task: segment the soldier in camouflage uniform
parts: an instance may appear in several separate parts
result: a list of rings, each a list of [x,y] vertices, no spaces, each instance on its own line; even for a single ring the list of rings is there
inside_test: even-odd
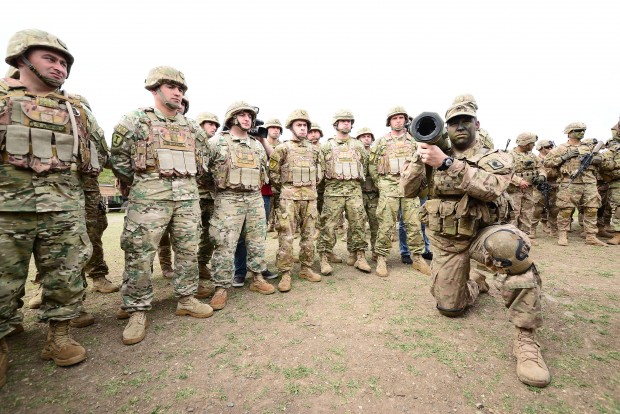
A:
[[[227,303],[228,289],[232,286],[234,266],[233,259],[238,240],[243,229],[245,229],[245,244],[247,251],[247,266],[251,274],[250,290],[263,294],[275,293],[275,288],[263,279],[262,272],[266,269],[265,250],[266,220],[263,200],[260,191],[261,186],[268,181],[268,172],[267,158],[273,150],[266,139],[253,137],[248,133],[255,123],[259,108],[240,100],[230,105],[225,113],[224,124],[230,129],[209,140],[209,145],[212,155],[209,166],[213,174],[217,191],[213,216],[210,225],[210,235],[214,242],[215,248],[212,260],[212,276],[216,290],[211,301],[211,306],[216,310],[223,309]]]
[[[607,144],[607,150],[602,155],[602,161],[600,169],[601,173],[609,180],[609,189],[608,197],[611,210],[611,229],[613,233],[613,237],[607,243],[614,245],[620,245],[620,121],[612,127],[612,137]]]
[[[267,130],[268,135],[267,140],[272,149],[281,143],[280,138],[283,131],[280,121],[277,119],[270,119],[263,125]],[[277,224],[278,217],[276,213],[279,203],[279,190],[276,188],[271,188],[270,207],[269,215],[267,217],[268,231],[277,231],[275,227]],[[277,239],[277,234],[273,236]]]
[[[554,149],[545,157],[544,164],[546,168],[559,168],[560,177],[558,181],[559,185],[557,196],[557,206],[559,210],[557,221],[558,225],[558,244],[562,246],[568,246],[567,233],[570,227],[573,208],[584,208],[584,229],[586,233],[586,244],[601,246],[607,246],[607,244],[599,240],[596,236],[598,231],[597,224],[597,212],[601,204],[601,197],[597,188],[596,170],[602,159],[600,155],[595,156],[591,165],[578,177],[573,180],[569,177],[580,167],[580,157],[591,152],[591,147],[581,142],[584,136],[586,125],[580,122],[575,122],[570,124],[564,129],[564,133],[568,134],[568,141]]]
[[[199,217],[198,192],[196,178],[205,172],[204,166],[209,157],[205,133],[194,121],[177,112],[187,87],[183,73],[169,66],[151,68],[144,85],[153,96],[154,106],[135,110],[126,114],[115,127],[112,140],[111,161],[112,170],[123,186],[130,187],[127,213],[121,238],[121,247],[125,252],[125,268],[121,290],[123,302],[122,309],[131,315],[123,334],[123,343],[129,345],[141,342],[145,338],[147,321],[146,312],[152,308],[153,288],[151,280],[152,263],[163,233],[169,228],[175,257],[173,284],[175,294],[179,299],[175,315],[202,318],[210,317],[214,313],[209,305],[202,303],[195,298],[198,286],[197,246],[200,228]]]
[[[347,244],[347,249],[356,255],[355,267],[364,272],[370,272],[371,269],[365,258],[365,252],[367,245],[365,238],[365,229],[366,217],[363,204],[361,184],[365,179],[368,157],[363,145],[349,135],[354,121],[354,116],[350,111],[343,109],[335,113],[332,124],[336,130],[336,136],[331,138],[321,146],[321,169],[324,173],[325,186],[323,210],[321,214],[321,233],[317,248],[321,258],[321,273],[328,276],[333,270],[329,262],[342,262],[340,258],[333,254],[333,248],[336,242],[336,236],[335,232],[338,222],[344,210],[351,228],[351,240]]]
[[[426,180],[426,165],[433,167],[429,185],[431,197],[424,205],[421,217],[427,228],[434,252],[431,269],[433,281],[431,291],[437,303],[437,309],[443,316],[456,317],[464,314],[468,306],[473,305],[480,291],[479,284],[468,278],[471,258],[498,272],[497,280],[511,320],[517,331],[513,351],[517,359],[517,377],[526,384],[544,388],[550,381],[550,375],[533,332],[542,325],[541,296],[541,278],[533,261],[529,256],[530,243],[527,235],[514,226],[506,223],[509,215],[509,204],[505,191],[511,182],[512,168],[512,157],[502,151],[482,152],[476,144],[475,132],[476,110],[471,103],[461,102],[451,106],[446,113],[447,130],[452,146],[447,155],[436,145],[418,143],[418,149],[404,169],[402,184],[408,188],[419,188]]]
[[[551,187],[549,195],[549,208],[546,207],[544,194],[537,188],[534,189],[534,201],[535,205],[532,220],[531,232],[535,233],[539,221],[542,221],[544,231],[554,237],[558,236],[557,223],[557,218],[558,210],[556,202],[558,187],[557,181],[558,175],[557,169],[543,167],[547,178],[547,182]],[[541,140],[536,143],[536,148],[539,153],[537,157],[542,164],[545,157],[555,146],[554,142],[550,140]]]
[[[418,198],[405,198],[400,185],[400,170],[406,159],[411,153],[415,152],[416,144],[412,136],[405,130],[405,123],[410,119],[404,107],[398,106],[391,109],[386,118],[386,124],[391,130],[377,141],[371,150],[369,162],[369,173],[379,189],[379,199],[377,208],[378,230],[376,245],[374,251],[377,255],[377,265],[376,272],[378,276],[383,277],[389,276],[386,260],[392,246],[392,235],[394,226],[398,221],[399,210],[402,211],[402,220],[406,228],[407,244],[413,256],[412,268],[430,276],[430,268],[422,256],[425,251],[425,247],[418,215],[420,207],[420,202]]]
[[[363,202],[369,225],[370,231],[370,240],[373,259],[378,260],[375,251],[375,246],[379,225],[376,212],[379,199],[379,190],[375,184],[370,174],[367,174],[364,182],[362,185],[362,192]],[[375,139],[371,129],[365,127],[359,129],[356,137],[364,146],[364,148],[370,157],[371,146]],[[347,264],[352,266],[357,259],[350,253]],[[349,227],[347,238],[348,245],[351,243],[351,227]]]
[[[39,320],[48,324],[47,340],[40,358],[53,361],[60,366],[74,365],[86,359],[86,350],[70,337],[69,321],[80,314],[84,289],[81,271],[92,253],[92,246],[87,236],[84,213],[84,195],[79,176],[97,176],[106,161],[107,149],[102,131],[91,112],[78,95],[72,95],[60,89],[70,72],[74,59],[65,44],[55,36],[42,30],[30,29],[15,33],[9,41],[5,62],[19,70],[19,80],[8,78],[0,80],[0,228],[0,388],[6,383],[9,358],[6,336],[15,330],[23,330],[18,310],[22,305],[31,256],[40,274],[43,287],[42,303],[39,312]]]
[[[308,141],[312,144],[318,148],[320,148],[320,139],[324,137],[323,132],[319,124],[315,122],[313,122],[308,133]],[[317,210],[320,216],[322,211],[324,190],[325,190],[325,182],[323,179],[317,186]],[[315,238],[319,239],[318,238],[320,224],[320,220],[316,224],[317,229],[317,233]]]
[[[538,138],[536,134],[529,132],[525,132],[518,135],[516,141],[517,145],[510,153],[513,158],[514,173],[511,184],[508,188],[508,192],[511,196],[513,202],[514,212],[514,217],[511,221],[511,223],[530,236],[531,239],[535,238],[535,231],[532,230],[532,219],[534,212],[535,201],[534,196],[534,187],[546,181],[546,173],[540,160],[532,151],[533,148]]]
[[[284,126],[294,134],[290,140],[277,146],[271,155],[269,165],[269,175],[272,186],[279,188],[280,198],[280,203],[277,210],[278,219],[279,247],[276,259],[276,264],[281,276],[281,280],[278,285],[278,291],[287,292],[291,289],[291,279],[290,272],[294,262],[293,251],[293,240],[296,229],[300,229],[300,255],[299,260],[301,265],[300,278],[313,282],[321,282],[321,276],[312,271],[311,267],[314,260],[314,242],[315,224],[318,218],[316,203],[317,194],[316,187],[322,176],[320,168],[319,150],[307,140],[307,130],[310,126],[310,119],[308,113],[302,109],[297,109],[290,114]]]

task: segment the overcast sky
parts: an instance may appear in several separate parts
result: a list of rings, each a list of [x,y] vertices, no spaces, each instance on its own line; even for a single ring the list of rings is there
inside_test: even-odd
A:
[[[189,2],[181,1],[65,1],[58,3],[31,0],[24,9],[3,18],[0,42],[5,48],[12,33],[25,28],[40,28],[60,36],[75,57],[75,64],[64,89],[87,97],[109,143],[113,128],[123,114],[135,108],[154,104],[152,95],[143,88],[145,77],[152,66],[171,65],[184,72],[189,86],[190,118],[203,111],[215,112],[221,119],[228,105],[239,99],[260,107],[260,119],[277,117],[283,122],[294,108],[307,108],[312,119],[321,124],[327,137],[333,135],[330,118],[338,108],[350,108],[356,119],[353,131],[367,125],[378,135],[386,133],[385,118],[391,106],[403,105],[413,117],[423,111],[437,111],[443,116],[456,94],[473,93],[480,107],[478,118],[493,137],[496,147],[504,147],[507,139],[512,138],[511,148],[519,132],[532,131],[541,138],[564,142],[563,126],[576,120],[587,123],[586,137],[610,138],[610,129],[620,114],[620,89],[617,82],[620,65],[620,2],[616,1],[427,1],[352,1],[332,0],[296,1],[254,0]]]

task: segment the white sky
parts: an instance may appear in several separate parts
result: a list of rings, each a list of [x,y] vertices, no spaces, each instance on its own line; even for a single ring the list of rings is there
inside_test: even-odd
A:
[[[356,116],[355,129],[369,125],[378,136],[386,132],[385,117],[390,107],[403,104],[413,117],[424,110],[443,114],[457,94],[472,93],[478,102],[480,124],[490,132],[497,147],[503,148],[510,137],[512,147],[519,132],[533,131],[541,138],[564,142],[563,127],[570,122],[581,121],[589,125],[585,137],[610,138],[610,129],[620,114],[618,76],[620,64],[620,2],[611,0],[567,1],[460,1],[452,0],[418,1],[270,0],[196,1],[84,1],[66,0],[56,3],[31,0],[24,10],[3,18],[0,42],[5,48],[12,33],[25,28],[39,28],[58,35],[77,59],[64,89],[86,96],[109,142],[114,125],[123,114],[138,107],[153,105],[152,95],[142,87],[150,67],[169,64],[184,72],[189,85],[190,118],[203,111],[215,112],[221,119],[228,105],[240,99],[260,107],[259,119],[277,117],[283,122],[294,108],[305,108],[328,136],[332,136],[331,117],[338,108],[349,108]],[[69,14],[58,14],[61,7]]]

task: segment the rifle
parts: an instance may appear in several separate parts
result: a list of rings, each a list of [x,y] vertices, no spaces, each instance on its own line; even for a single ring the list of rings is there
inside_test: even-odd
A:
[[[553,188],[547,181],[545,181],[539,184],[538,184],[536,188],[543,194],[545,203],[545,208],[546,206],[547,212],[550,208],[550,194]]]
[[[581,158],[580,165],[578,169],[570,175],[571,179],[568,184],[569,185],[585,171],[591,164],[594,157],[599,151],[603,147],[604,143],[603,141],[599,141],[592,150]]]
[[[504,151],[507,152],[508,150],[509,145],[511,141],[510,137],[507,141],[506,146]]]

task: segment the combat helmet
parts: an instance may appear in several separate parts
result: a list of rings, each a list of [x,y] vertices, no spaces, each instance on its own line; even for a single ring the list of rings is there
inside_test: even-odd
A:
[[[218,118],[216,115],[209,112],[202,112],[196,117],[196,121],[201,127],[203,123],[208,121],[213,123],[217,125],[217,129],[221,126]]]
[[[244,101],[236,101],[229,106],[226,111],[224,119],[224,125],[230,128],[232,124],[233,117],[238,113],[243,111],[247,111],[252,114],[253,124],[254,125],[256,118],[259,112],[259,108],[248,103]]]
[[[346,109],[338,109],[340,110],[336,111],[333,117],[332,121],[332,125],[335,126],[339,120],[349,120],[351,121],[351,125],[353,125],[355,121],[354,116],[352,112]]]
[[[583,129],[583,130],[587,129],[586,124],[581,122],[575,122],[568,124],[565,128],[563,134],[567,134],[571,133],[574,130]]]
[[[356,135],[356,139],[357,139],[361,138],[359,137],[365,134],[370,134],[372,138],[373,143],[375,139],[374,134],[371,129],[367,127],[362,127],[364,128],[360,128]]]
[[[393,116],[401,114],[405,116],[406,120],[406,123],[409,119],[409,116],[405,108],[401,106],[396,106],[390,109],[386,119],[386,126],[390,127],[390,120]]]
[[[516,139],[516,144],[519,146],[524,146],[536,142],[538,138],[536,134],[529,132],[525,132],[520,134],[519,134],[517,138]]]
[[[536,148],[539,152],[543,147],[551,146],[555,146],[555,144],[552,140],[544,139],[536,142]]]
[[[303,109],[297,109],[293,111],[292,111],[290,115],[288,117],[285,125],[287,129],[291,129],[293,122],[297,120],[301,120],[306,121],[308,128],[310,127],[311,123],[309,116],[307,111]]]
[[[13,67],[17,68],[17,59],[26,54],[29,49],[34,48],[44,48],[51,49],[65,56],[67,63],[67,78],[74,61],[74,57],[69,51],[65,43],[53,34],[37,29],[25,29],[14,34],[10,39],[7,48],[5,62]]]
[[[319,131],[321,139],[324,135],[323,132],[319,124],[314,122],[312,122],[308,132],[315,130]]]
[[[276,127],[280,129],[280,133],[284,132],[283,131],[282,125],[279,119],[275,118],[274,118],[266,120],[268,121],[262,126],[267,129],[270,127]]]
[[[171,83],[180,86],[185,94],[188,88],[184,74],[180,71],[170,66],[159,66],[151,69],[149,72],[145,81],[145,89],[150,90],[155,90],[163,84],[166,83]]]

